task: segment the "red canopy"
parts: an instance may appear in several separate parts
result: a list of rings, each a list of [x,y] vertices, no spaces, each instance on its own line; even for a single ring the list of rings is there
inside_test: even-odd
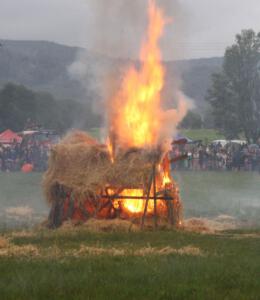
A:
[[[14,132],[12,130],[8,129],[7,130],[1,133],[0,136],[0,143],[5,144],[10,144],[14,142],[15,141],[19,143],[22,141],[22,138]]]

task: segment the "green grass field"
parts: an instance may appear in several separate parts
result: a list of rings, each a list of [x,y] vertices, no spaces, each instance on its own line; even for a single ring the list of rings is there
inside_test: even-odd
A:
[[[214,141],[212,140],[225,139],[225,137],[220,133],[216,130],[212,129],[188,129],[186,130],[181,130],[181,133],[186,136],[193,140],[201,140],[205,143],[208,143]]]
[[[12,237],[12,243],[18,247],[29,246],[39,249],[40,253],[35,256],[24,251],[10,257],[0,257],[0,270],[1,278],[0,283],[1,299],[96,299],[237,299],[259,299],[260,291],[259,279],[260,275],[260,231],[238,233],[231,232],[216,236],[212,235],[204,235],[174,231],[143,232],[135,233],[90,233],[83,230],[78,230],[74,232],[36,232],[31,236]],[[185,253],[155,254],[151,253],[137,254],[138,249],[165,249],[182,249],[188,247],[199,249],[198,253]],[[78,249],[113,249],[113,252],[106,252],[99,254]]]
[[[240,172],[180,172],[176,176],[180,185],[184,206],[185,218],[196,217],[213,217],[223,214],[231,215],[241,221],[250,221],[252,225],[246,229],[231,230],[216,234],[202,234],[176,230],[167,230],[136,232],[107,232],[99,233],[91,232],[83,227],[70,228],[53,231],[35,228],[25,230],[15,228],[3,225],[0,236],[0,299],[12,300],[25,299],[174,299],[259,299],[260,291],[259,279],[260,275],[260,193],[260,174]],[[4,212],[7,207],[26,206],[32,207],[35,213],[39,214],[44,211],[46,216],[48,210],[40,190],[41,174],[30,174],[10,173],[0,175],[0,201],[1,219],[4,218]],[[13,221],[5,217],[4,222],[8,219],[8,226]]]

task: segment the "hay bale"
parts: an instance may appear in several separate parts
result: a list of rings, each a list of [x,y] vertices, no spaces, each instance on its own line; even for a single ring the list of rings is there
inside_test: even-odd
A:
[[[148,184],[149,178],[151,174],[152,166],[153,161],[151,157],[151,153],[142,149],[131,148],[133,149],[123,150],[119,151],[115,157],[115,161],[112,165],[110,170],[108,173],[107,181],[108,181],[110,185],[119,188],[146,188]]]
[[[116,156],[112,164],[107,146],[100,144],[83,132],[76,131],[69,134],[57,145],[53,147],[49,160],[49,167],[43,178],[43,187],[45,195],[49,203],[60,201],[65,197],[68,192],[73,191],[74,198],[80,201],[84,201],[88,197],[94,199],[98,197],[107,185],[117,188],[145,188],[148,183],[152,168],[152,161],[150,152],[138,149],[129,149],[126,151],[119,151]]]
[[[51,203],[55,201],[59,201],[62,197],[62,191],[65,195],[68,192],[73,191],[75,197],[79,200],[85,200],[90,194],[95,195],[99,194],[101,189],[106,185],[106,173],[109,166],[111,164],[108,152],[104,146],[97,143],[94,144],[91,138],[85,133],[73,132],[62,140],[61,143],[53,147],[49,160],[49,167],[43,178],[43,187],[46,198]],[[62,186],[62,190],[58,189]]]
[[[63,138],[60,143],[63,144],[70,144],[68,145],[75,144],[85,144],[89,146],[94,145],[99,145],[98,141],[84,132],[79,130],[73,130],[63,137]]]

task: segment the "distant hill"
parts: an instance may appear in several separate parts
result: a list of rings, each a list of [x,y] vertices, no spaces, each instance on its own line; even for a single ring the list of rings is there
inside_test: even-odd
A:
[[[42,41],[20,41],[0,40],[0,87],[8,82],[12,82],[25,85],[30,88],[37,90],[51,92],[57,99],[72,99],[82,101],[86,100],[86,91],[91,85],[89,95],[90,101],[92,93],[91,88],[93,86],[91,82],[96,75],[93,70],[106,64],[114,67],[114,75],[121,71],[130,61],[112,59],[96,54],[89,52],[88,50],[75,47],[70,47],[50,42]],[[182,79],[183,89],[188,96],[194,99],[196,104],[200,110],[203,109],[205,95],[210,83],[211,74],[220,70],[223,58],[208,58],[206,59],[199,59],[169,62],[165,62],[167,73],[167,89],[171,89],[171,86],[174,82],[175,74],[179,74]],[[83,53],[87,67],[89,71],[86,78],[86,88],[84,88],[80,82],[71,76],[68,71],[68,67],[76,60],[79,52]]]

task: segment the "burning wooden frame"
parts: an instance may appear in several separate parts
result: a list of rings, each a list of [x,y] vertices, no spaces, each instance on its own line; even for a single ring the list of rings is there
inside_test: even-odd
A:
[[[154,227],[157,228],[159,216],[167,217],[169,224],[177,226],[181,223],[181,204],[177,186],[173,179],[169,177],[167,182],[162,182],[162,178],[165,174],[165,165],[169,167],[170,162],[169,158],[165,164],[161,162],[162,153],[159,149],[151,151],[133,148],[117,155],[112,163],[106,146],[89,143],[88,136],[84,141],[84,134],[80,134],[80,139],[75,138],[75,133],[72,140],[66,139],[54,148],[50,157],[49,168],[44,177],[44,189],[46,197],[52,205],[49,217],[49,227],[56,228],[68,219],[85,221],[90,218],[109,218],[138,219],[143,229],[146,217],[154,218]],[[178,160],[184,157],[179,157],[171,160]]]

